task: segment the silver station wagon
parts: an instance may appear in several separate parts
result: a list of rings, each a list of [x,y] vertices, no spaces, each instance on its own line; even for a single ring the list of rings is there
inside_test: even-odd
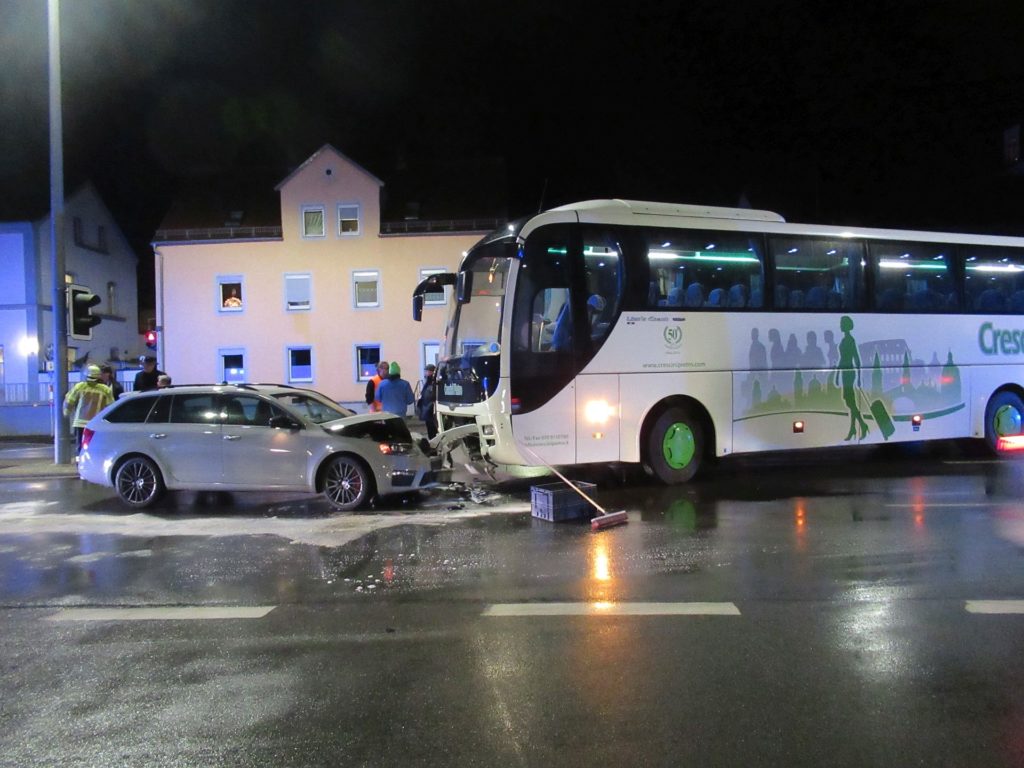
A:
[[[85,429],[78,467],[81,479],[114,488],[123,502],[138,509],[152,505],[166,490],[221,491],[303,491],[323,494],[336,510],[353,510],[364,506],[376,495],[410,492],[435,484],[429,458],[416,445],[402,417],[386,413],[356,414],[314,391],[278,385],[251,385],[241,384],[174,387],[124,396],[92,419]]]

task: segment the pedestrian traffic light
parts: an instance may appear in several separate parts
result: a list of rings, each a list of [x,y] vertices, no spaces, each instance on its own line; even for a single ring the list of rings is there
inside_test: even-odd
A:
[[[157,340],[158,342],[157,332],[154,330],[148,330],[145,334],[145,344],[148,349],[155,350],[157,347]]]
[[[100,303],[101,298],[84,286],[68,285],[69,324],[68,331],[73,338],[80,339],[92,339],[92,328],[99,324],[103,318],[92,315],[92,308]]]

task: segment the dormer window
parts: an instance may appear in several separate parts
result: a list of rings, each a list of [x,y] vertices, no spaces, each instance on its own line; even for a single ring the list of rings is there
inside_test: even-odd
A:
[[[321,238],[325,237],[325,210],[324,206],[303,206],[302,211],[302,236],[305,238]]]
[[[338,212],[338,232],[339,236],[354,236],[360,234],[360,208],[358,204],[339,204],[337,208]]]

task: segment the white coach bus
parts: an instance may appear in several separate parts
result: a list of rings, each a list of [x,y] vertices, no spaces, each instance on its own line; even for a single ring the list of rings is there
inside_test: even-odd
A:
[[[985,439],[995,452],[1024,448],[1024,238],[794,224],[766,211],[599,199],[563,206],[511,224],[483,239],[466,254],[458,274],[433,275],[418,286],[413,297],[414,319],[420,319],[424,296],[457,286],[437,373],[438,448],[443,453],[462,441],[475,459],[507,471],[549,465],[639,463],[665,483],[687,482],[710,457],[761,451],[971,437]]]

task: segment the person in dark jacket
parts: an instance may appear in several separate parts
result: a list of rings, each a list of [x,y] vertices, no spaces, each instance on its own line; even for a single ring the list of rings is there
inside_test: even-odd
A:
[[[163,372],[156,368],[156,356],[146,356],[143,360],[143,370],[137,373],[134,380],[133,391],[140,392],[153,390],[157,389],[158,380],[161,375],[167,375]]]
[[[100,378],[102,382],[111,388],[114,400],[116,400],[122,396],[124,392],[122,385],[118,382],[111,366],[105,364],[100,366]]]
[[[420,392],[420,396],[416,404],[417,415],[426,425],[428,439],[433,439],[436,435],[438,430],[436,416],[436,382],[435,378],[436,366],[428,363],[424,370],[424,376]]]

